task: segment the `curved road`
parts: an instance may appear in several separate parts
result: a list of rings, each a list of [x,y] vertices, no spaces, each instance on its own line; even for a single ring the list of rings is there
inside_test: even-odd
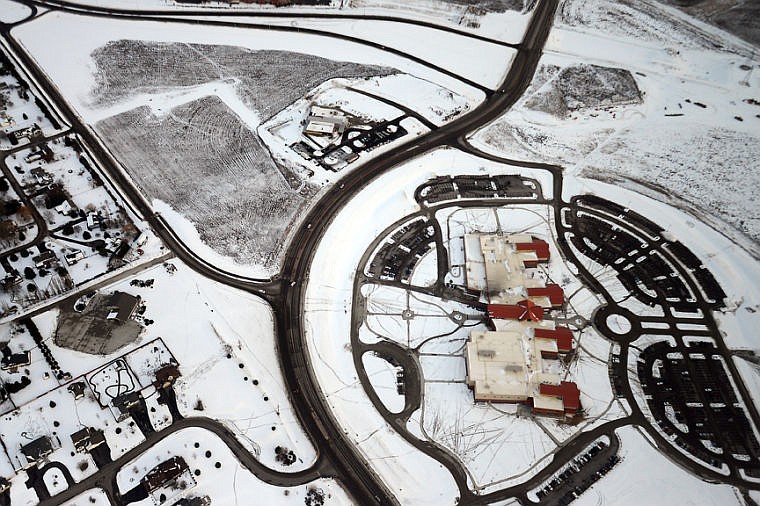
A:
[[[115,477],[120,469],[172,434],[187,428],[201,428],[212,432],[222,440],[244,467],[262,481],[277,486],[290,487],[308,483],[320,477],[333,475],[329,465],[323,458],[319,457],[316,462],[310,469],[296,473],[278,472],[261,464],[237,439],[222,423],[209,418],[197,417],[188,417],[175,422],[167,428],[149,434],[144,441],[115,460],[101,467],[97,473],[79,482],[75,485],[49,499],[39,502],[40,506],[53,506],[63,503],[92,488],[103,488],[113,498],[119,497],[119,491],[115,489]]]
[[[169,248],[184,262],[202,274],[225,284],[262,295],[274,305],[277,318],[279,348],[285,379],[302,426],[309,431],[319,453],[321,466],[308,477],[321,476],[319,469],[328,469],[326,462],[332,464],[335,472],[360,504],[396,504],[396,500],[335,422],[309,366],[301,315],[304,290],[314,254],[332,218],[369,182],[399,164],[439,146],[464,144],[466,135],[499,117],[519,99],[532,79],[551,27],[558,0],[539,0],[526,33],[504,81],[495,92],[476,86],[486,94],[485,102],[467,114],[436,130],[390,150],[384,156],[367,162],[361,169],[347,174],[338,186],[333,186],[311,209],[300,227],[291,237],[279,280],[258,280],[232,275],[206,263],[190,251],[158,215],[153,214],[150,207],[110,154],[75,113],[44,73],[12,37],[7,26],[2,29],[4,36],[23,65],[72,123],[73,130],[80,134],[100,161],[114,184],[142,214]],[[151,435],[146,443],[154,444],[170,433],[187,426],[215,427],[219,429],[214,421],[206,419],[185,419],[165,430]],[[283,479],[282,475],[266,475],[270,471],[257,466],[242,453],[238,457],[254,472],[274,482]],[[94,478],[71,489],[70,493],[85,485],[111,489],[112,485]],[[123,458],[134,458],[148,447],[141,445]],[[344,39],[387,50],[383,46],[338,36]],[[122,17],[146,19],[143,15],[134,12]],[[288,27],[259,26],[283,32]],[[233,436],[227,443],[234,450],[236,442]],[[82,8],[83,13],[92,14],[91,10]],[[63,500],[63,495],[56,497],[56,503]],[[108,12],[93,13],[104,17]],[[468,82],[459,76],[452,76],[461,81]],[[295,477],[288,474],[288,481]]]

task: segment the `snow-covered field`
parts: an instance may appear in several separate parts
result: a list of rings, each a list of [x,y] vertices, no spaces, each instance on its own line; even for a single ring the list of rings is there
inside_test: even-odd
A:
[[[290,188],[254,133],[256,126],[328,78],[380,76],[400,71],[432,84],[418,86],[419,91],[400,102],[426,95],[421,113],[448,117],[465,107],[472,107],[483,97],[479,91],[425,66],[387,52],[353,43],[305,33],[294,33],[286,37],[272,37],[266,30],[204,27],[97,19],[56,12],[13,30],[16,35],[82,115],[117,156],[146,196],[163,208],[170,223],[181,223],[180,231],[191,229],[176,214],[180,214],[199,231],[184,237],[193,248],[203,242],[226,259],[222,266],[237,273],[263,278],[274,273],[289,231],[319,188],[308,182],[298,189]],[[391,81],[385,90],[381,85],[379,95],[405,95],[403,82]],[[510,64],[498,54],[499,63],[487,67],[499,77]],[[76,40],[55,35],[61,31],[82,33]],[[209,255],[212,262],[219,262],[219,255]],[[233,39],[241,46],[229,46]],[[67,65],[60,65],[64,53]]]
[[[604,0],[591,2],[568,1],[562,4],[560,15],[561,22],[580,30],[588,26],[597,26],[610,33],[625,35],[634,35],[648,40],[665,42],[676,40],[682,45],[710,47],[722,43],[721,38],[710,34],[715,30],[702,21],[707,21],[747,41],[757,41],[758,33],[756,23],[752,23],[757,14],[757,4],[751,1],[741,0],[721,0],[715,1],[685,0]],[[648,18],[652,20],[642,27],[640,18]]]
[[[101,489],[97,488],[98,489],[92,489],[82,493],[74,498],[64,503],[63,506],[112,506],[105,492]]]
[[[276,19],[266,19],[271,23],[323,30],[329,33],[334,33],[358,38],[411,54],[429,63],[491,89],[496,88],[508,70],[512,59],[516,53],[515,49],[443,31],[401,23],[370,20],[302,19],[285,18],[281,20]],[[517,34],[517,42],[521,34],[518,29]]]
[[[381,14],[420,19],[425,21],[449,25],[457,28],[502,40],[516,43],[520,41],[529,21],[530,8],[533,2],[529,0],[499,0],[474,2],[469,0],[417,0],[410,2],[399,0],[351,0],[344,3],[348,8],[343,11],[367,14]]]
[[[204,416],[223,421],[239,439],[265,465],[285,471],[296,471],[309,467],[316,457],[315,450],[295,418],[278,365],[274,340],[274,324],[270,307],[259,298],[205,279],[175,260],[177,270],[173,275],[160,265],[111,286],[107,290],[119,290],[141,296],[147,307],[144,317],[155,322],[144,330],[137,342],[119,350],[118,354],[126,353],[160,336],[178,363],[182,375],[174,386],[180,410],[185,416]],[[70,372],[75,378],[99,367],[115,357],[92,356],[58,347],[49,339],[48,344],[62,369]],[[55,329],[57,312],[48,312],[34,318],[44,338],[51,336]],[[286,467],[276,461],[276,446],[289,448],[296,454],[297,462]],[[135,354],[126,357],[136,374],[148,377],[153,373],[140,370],[139,364],[145,361]],[[153,288],[130,287],[130,280],[154,279]],[[226,396],[218,396],[219,385],[224,385]]]
[[[646,2],[615,2],[596,0],[591,2],[565,1],[533,83],[515,107],[499,120],[477,133],[472,140],[477,146],[514,158],[563,164],[568,172],[622,185],[684,209],[736,240],[756,255],[760,253],[760,215],[753,203],[754,189],[758,183],[760,108],[751,101],[760,99],[760,74],[752,69],[759,61],[744,43],[704,23],[692,22],[672,9],[658,10]],[[546,102],[546,97],[568,96],[557,76],[582,63],[629,70],[642,94],[642,103],[621,102],[575,110],[561,116],[544,113],[537,104]],[[595,92],[600,96],[608,91],[598,85]],[[724,49],[715,49],[718,42]]]
[[[400,18],[413,19],[450,27],[513,43],[519,42],[529,21],[533,0],[493,0],[479,1],[476,6],[472,0],[417,0],[410,2],[399,0],[331,0],[328,5],[312,6],[295,4],[287,7],[246,3],[233,4],[223,1],[209,1],[201,5],[193,3],[181,3],[170,0],[134,0],[128,3],[121,0],[77,0],[69,3],[90,6],[99,6],[118,9],[183,10],[206,10],[210,15],[221,9],[227,11],[234,8],[243,16],[248,12],[271,11],[305,14],[327,12],[338,14],[393,16]]]
[[[7,23],[11,23],[20,21],[24,19],[32,13],[32,11],[28,6],[9,0],[0,0],[0,22]]]
[[[676,504],[710,506],[721,506],[741,501],[732,487],[707,483],[692,475],[662,456],[651,441],[631,426],[615,431],[621,440],[620,455],[622,459],[611,471],[573,502],[581,506],[589,506],[603,504]]]
[[[222,440],[215,435],[199,428],[189,428],[170,435],[137,458],[123,467],[116,476],[116,482],[120,492],[123,493],[138,485],[140,480],[153,468],[160,463],[174,456],[182,457],[191,471],[195,484],[188,483],[188,487],[177,495],[175,500],[185,497],[210,497],[214,504],[244,504],[254,498],[257,503],[274,504],[304,504],[309,487],[321,489],[325,498],[324,505],[347,506],[351,504],[350,498],[338,483],[328,478],[319,479],[307,485],[296,487],[276,487],[260,481],[239,462]],[[150,497],[134,504],[147,506],[155,504]]]

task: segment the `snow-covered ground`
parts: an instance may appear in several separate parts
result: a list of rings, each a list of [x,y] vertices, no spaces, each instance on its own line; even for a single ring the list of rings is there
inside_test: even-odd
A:
[[[140,21],[126,23],[117,19],[98,19],[97,24],[90,18],[73,14],[54,12],[30,23],[14,29],[14,33],[86,119],[90,120],[95,111],[90,99],[93,83],[92,79],[83,79],[81,74],[72,77],[72,67],[94,71],[90,53],[111,41],[125,39],[164,42],[179,42],[199,44],[228,45],[234,40],[238,46],[253,50],[268,49],[310,54],[324,58],[333,59],[338,55],[341,61],[390,67],[430,81],[459,93],[469,94],[473,92],[471,88],[451,78],[417,63],[381,50],[354,43],[317,35],[296,32],[284,37],[273,37],[267,30],[192,26]],[[63,31],[81,33],[75,40],[57,36]],[[65,65],[61,61],[60,54],[67,54]]]
[[[326,32],[344,35],[375,43],[410,54],[427,62],[478,84],[492,89],[496,88],[506,74],[516,53],[515,49],[452,33],[404,23],[370,20],[310,19],[268,18],[267,23],[322,30]]]
[[[86,426],[102,429],[113,458],[117,458],[144,440],[142,435],[129,417],[118,423],[109,410],[103,410],[88,390],[83,398],[76,400],[64,385],[2,416],[2,431],[0,437],[7,450],[14,469],[20,469],[26,462],[20,452],[20,447],[41,436],[49,436],[54,442],[55,451],[49,458],[65,465],[71,473],[74,479],[78,481],[97,472],[97,468],[89,455],[85,453],[76,453],[70,435]],[[10,477],[13,473],[8,473],[4,477]],[[14,480],[18,480],[21,475],[17,475]]]
[[[269,485],[259,480],[240,463],[220,438],[210,432],[197,428],[187,428],[169,436],[123,467],[116,476],[116,482],[120,492],[123,493],[138,485],[141,479],[158,464],[175,456],[181,456],[191,470],[193,484],[189,479],[187,488],[183,490],[175,490],[177,501],[182,497],[210,497],[214,504],[234,504],[254,498],[256,502],[271,504],[303,504],[309,488],[321,489],[325,497],[324,505],[347,506],[351,504],[350,498],[337,482],[328,478],[323,478],[303,486],[295,487],[278,487]],[[150,497],[134,504],[143,506],[155,504]]]
[[[20,21],[31,15],[32,11],[28,6],[9,0],[0,0],[0,22],[7,23],[12,23]]]
[[[434,461],[410,448],[408,444],[389,428],[373,408],[356,377],[348,345],[348,330],[350,326],[352,283],[355,272],[364,267],[357,264],[365,250],[381,231],[403,217],[419,209],[413,197],[414,189],[434,175],[457,174],[520,174],[537,179],[542,182],[545,195],[551,195],[551,182],[548,172],[516,168],[483,161],[452,149],[439,149],[413,160],[372,182],[336,216],[317,251],[313,265],[320,267],[311,270],[305,297],[306,328],[312,367],[337,420],[370,463],[404,504],[449,504],[454,502],[456,489],[447,473]],[[402,309],[405,303],[404,298],[389,293],[385,304]],[[430,304],[422,304],[420,313],[430,312]],[[436,494],[419,494],[422,489],[435,490]],[[430,403],[445,398],[437,395],[430,398]],[[438,343],[435,349],[444,350],[446,345]],[[451,384],[466,390],[463,384]],[[449,345],[449,354],[454,352]]]
[[[524,10],[524,5],[532,3],[523,1],[485,2],[475,6],[470,2],[463,2],[440,0],[416,0],[412,2],[401,0],[351,0],[341,4],[346,7],[340,11],[367,15],[371,14],[390,15],[418,19],[430,22],[450,25],[466,31],[472,31],[482,35],[505,41],[516,43],[520,41],[529,21],[531,11]],[[505,9],[499,9],[498,5],[504,5]]]
[[[520,41],[529,21],[530,11],[524,9],[525,4],[531,4],[530,0],[506,0],[489,2],[494,8],[483,8],[471,5],[466,1],[462,2],[442,0],[417,0],[413,3],[399,0],[332,0],[325,6],[294,5],[285,7],[246,3],[233,4],[222,1],[210,1],[200,5],[193,3],[180,3],[170,0],[133,0],[127,2],[123,0],[75,0],[73,4],[137,10],[143,9],[158,10],[205,10],[212,14],[216,11],[234,9],[240,12],[242,18],[246,12],[271,11],[306,14],[328,12],[339,14],[386,16],[425,21],[431,23],[446,26],[508,42],[516,43]],[[504,5],[505,9],[498,9],[499,5]]]
[[[302,93],[298,86],[308,86],[315,77],[385,75],[394,69],[414,77],[420,85],[407,97],[403,77],[378,90],[381,96],[399,95],[400,103],[416,102],[419,96],[431,97],[419,105],[423,114],[444,120],[478,103],[484,95],[478,90],[411,60],[356,43],[300,32],[275,38],[266,30],[177,25],[97,19],[57,12],[22,26],[13,31],[87,122],[97,123],[95,128],[149,199],[164,201],[177,212],[158,202],[169,224],[176,225],[190,247],[205,255],[205,259],[237,274],[264,278],[274,273],[289,232],[321,186],[315,183],[291,189],[255,136],[255,128],[266,119]],[[288,86],[277,81],[282,97],[260,92],[260,86],[272,86],[238,65],[241,58],[254,59],[257,50],[289,52],[280,55],[311,55],[329,59],[293,68]],[[129,56],[166,57],[176,71],[164,73],[162,65],[146,75],[140,65],[130,66],[123,57],[115,61],[107,59],[121,45],[132,45]],[[404,119],[402,125],[414,136],[426,131],[415,119]],[[508,60],[486,67],[498,70],[499,75],[510,65]],[[76,41],[55,34],[81,32]],[[160,159],[144,157],[144,151],[157,153]],[[192,177],[196,170],[215,177]],[[219,196],[200,182],[212,183]],[[385,146],[372,152],[376,157],[389,147]],[[72,79],[72,67],[82,71]],[[218,256],[201,246],[205,242]],[[152,135],[151,130],[159,130],[163,135]],[[67,65],[59,64],[64,53]],[[236,191],[243,184],[249,191]],[[239,139],[242,148],[229,139]],[[186,63],[198,55],[197,63]],[[228,46],[233,39],[239,46]]]
[[[612,470],[574,501],[574,505],[587,506],[603,504],[673,504],[719,506],[741,502],[732,486],[707,483],[689,473],[662,456],[651,441],[631,426],[615,431],[621,440],[620,453],[622,461],[615,465]]]
[[[105,492],[99,488],[95,488],[82,493],[67,502],[63,503],[63,506],[112,506]]]
[[[205,416],[222,421],[265,465],[285,471],[295,471],[309,467],[316,457],[315,451],[295,418],[278,365],[274,340],[274,324],[270,307],[259,298],[203,278],[179,262],[173,261],[178,270],[172,275],[162,264],[108,287],[107,291],[118,290],[141,296],[146,306],[144,318],[155,321],[144,330],[137,342],[119,350],[118,355],[128,353],[160,336],[178,363],[182,375],[175,385],[180,411],[187,416]],[[35,321],[62,369],[70,372],[74,378],[94,370],[115,358],[89,355],[58,347],[48,338],[55,332],[57,312],[53,311],[35,317]],[[142,353],[127,355],[126,361],[141,381],[146,383],[156,367],[140,368],[147,359]],[[275,460],[277,445],[288,448],[296,454],[297,461],[287,468]],[[129,286],[132,279],[155,280],[152,289]],[[223,385],[228,395],[218,396],[219,384]],[[154,417],[163,425],[163,415]],[[153,360],[155,366],[162,365]]]
[[[414,110],[430,121],[437,125],[441,125],[476,106],[479,100],[473,95],[463,95],[424,79],[418,78],[408,74],[393,74],[388,76],[376,77],[350,83],[352,87],[388,99]]]
[[[393,413],[398,413],[403,410],[405,397],[397,392],[397,373],[399,369],[391,364],[386,360],[371,353],[365,353],[362,357],[362,363],[375,391],[387,409]]]
[[[760,98],[760,75],[755,69],[759,61],[743,42],[709,25],[694,21],[674,10],[651,7],[652,2],[615,2],[596,0],[590,2],[566,1],[550,36],[535,80],[515,107],[500,119],[475,134],[472,141],[481,148],[514,158],[563,164],[568,172],[623,185],[684,209],[733,238],[756,255],[760,254],[760,215],[753,203],[753,190],[757,185],[760,154],[756,147],[760,130],[760,108],[752,102]],[[557,76],[582,63],[629,70],[642,94],[642,102],[584,108],[561,115],[546,112],[547,97],[558,99],[574,90],[563,90]],[[606,90],[591,83],[588,93],[602,95]]]

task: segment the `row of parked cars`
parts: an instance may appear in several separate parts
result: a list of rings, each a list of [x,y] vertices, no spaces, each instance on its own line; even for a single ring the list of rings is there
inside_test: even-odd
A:
[[[538,499],[542,501],[554,493],[557,494],[566,489],[564,494],[557,501],[558,504],[563,506],[569,504],[608,472],[621,459],[616,455],[610,456],[596,471],[585,478],[578,484],[572,483],[572,478],[593,460],[608,446],[604,441],[598,441],[585,452],[574,459],[562,472],[557,475],[541,489],[536,494]]]

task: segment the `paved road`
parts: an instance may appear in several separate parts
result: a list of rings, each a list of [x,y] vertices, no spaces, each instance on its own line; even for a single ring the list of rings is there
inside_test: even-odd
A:
[[[320,463],[331,462],[336,466],[328,472],[341,478],[362,504],[389,504],[396,501],[341,432],[323,398],[310,368],[301,325],[303,293],[314,253],[332,217],[370,181],[402,162],[438,146],[451,145],[482,158],[518,166],[548,170],[554,177],[554,205],[557,216],[567,204],[561,200],[562,178],[561,168],[552,165],[508,159],[478,150],[467,142],[468,134],[504,113],[522,94],[533,77],[558,1],[539,1],[532,22],[522,43],[516,46],[519,51],[504,83],[495,92],[451,74],[447,74],[482,89],[487,97],[483,104],[467,115],[422,137],[391,150],[380,160],[373,160],[344,178],[340,187],[334,187],[315,205],[291,240],[283,265],[281,279],[259,280],[233,275],[205,262],[190,251],[159,215],[153,214],[150,207],[100,142],[77,117],[57,91],[11,37],[7,38],[26,66],[44,86],[46,92],[73,121],[73,126],[104,164],[109,177],[178,257],[202,274],[221,282],[262,295],[276,307],[280,348],[286,379],[302,424],[310,431],[320,454]],[[632,416],[603,425],[575,439],[557,452],[552,463],[528,483],[477,498],[467,490],[461,467],[455,460],[441,455],[441,450],[423,442],[416,446],[439,459],[448,467],[459,483],[464,503],[518,496],[524,499],[528,487],[546,477],[599,435],[611,435],[615,428],[630,424],[643,425],[665,453],[676,456],[677,452],[650,426],[637,406]],[[33,5],[57,6],[103,16],[121,15],[129,19],[160,19],[197,16],[206,12],[189,10],[169,15],[159,11],[136,11],[99,8],[95,9],[74,7],[69,2],[28,2]],[[411,23],[505,45],[512,45],[426,23],[383,16],[359,16],[355,18]],[[269,29],[281,31],[293,29],[249,22],[203,22],[208,24]],[[257,468],[266,479],[292,485],[293,475],[274,477]],[[283,17],[302,17],[278,12],[255,15],[250,18]],[[568,259],[577,260],[564,242],[562,234],[558,232],[558,238]],[[353,17],[341,14],[320,14],[307,17],[334,19]],[[627,377],[624,348],[617,374]],[[701,466],[685,464],[691,471],[706,478],[715,477],[703,474]],[[629,382],[624,382],[624,397],[634,401]],[[150,435],[150,441],[156,442],[169,434],[163,431]],[[135,457],[152,443],[147,442],[133,450]],[[343,39],[385,49],[380,45],[338,36]],[[110,496],[113,492],[109,484],[96,483],[108,491]],[[738,382],[742,397],[747,398],[744,384]],[[728,353],[721,339],[717,339],[721,352]],[[730,372],[736,377],[731,359],[727,361]],[[750,406],[751,417],[757,422],[757,412]],[[189,422],[181,422],[170,429],[177,430]],[[401,56],[415,58],[398,51],[388,50]],[[224,13],[232,19],[240,13]],[[716,330],[713,322],[709,322],[710,331]],[[241,454],[241,461],[251,458]],[[198,22],[186,18],[185,23]],[[209,425],[208,430],[220,430]],[[594,286],[593,277],[588,280]]]
[[[467,148],[466,135],[499,117],[518,100],[532,79],[558,5],[558,0],[539,0],[527,31],[503,83],[494,92],[475,85],[487,95],[485,101],[471,112],[432,132],[388,151],[384,156],[366,163],[360,171],[353,171],[343,178],[340,186],[334,186],[312,208],[292,238],[283,262],[281,280],[257,280],[232,275],[206,263],[189,250],[158,215],[154,214],[140,192],[124,174],[115,161],[32,60],[5,29],[5,37],[25,68],[32,74],[72,123],[73,130],[80,134],[103,165],[108,176],[123,195],[145,218],[172,251],[194,269],[211,278],[227,284],[263,295],[276,307],[279,347],[285,378],[302,425],[311,432],[322,462],[332,462],[337,476],[341,478],[360,504],[395,504],[396,500],[351,442],[346,439],[322,396],[309,364],[302,324],[303,294],[314,254],[332,218],[369,182],[402,162],[440,146],[453,145]],[[141,13],[129,12],[124,17],[146,19]],[[163,431],[150,436],[155,442],[166,436]],[[284,31],[288,27],[254,26]],[[100,10],[97,15],[110,15],[114,13]],[[142,446],[135,450],[135,456],[146,447]],[[245,26],[237,23],[225,23],[229,26]],[[92,483],[107,488],[108,484]]]
[[[352,14],[348,12],[311,12],[307,14],[290,12],[281,10],[269,11],[236,9],[227,11],[213,8],[209,9],[195,8],[190,7],[180,10],[132,9],[115,6],[104,7],[100,6],[81,6],[74,2],[39,0],[22,2],[36,10],[37,6],[68,10],[74,12],[79,11],[86,14],[99,13],[104,13],[110,16],[124,14],[128,16],[164,16],[170,18],[183,17],[187,18],[211,16],[225,18],[276,19],[315,19],[338,20],[362,20],[391,22],[423,27],[458,35],[502,46],[515,48],[519,45],[477,34],[470,31],[462,30],[446,25],[442,25],[418,19],[384,15],[360,14]]]
[[[333,474],[328,462],[321,458],[308,470],[293,473],[277,472],[261,464],[237,439],[224,424],[208,418],[198,417],[192,417],[179,420],[162,430],[150,433],[144,441],[118,458],[100,468],[97,473],[83,480],[52,498],[41,501],[39,506],[53,506],[63,503],[92,488],[103,488],[118,506],[119,491],[115,485],[115,478],[120,469],[172,434],[187,428],[199,428],[207,430],[221,438],[242,465],[259,479],[273,485],[287,487],[302,485],[324,476],[329,476]]]
[[[281,353],[287,382],[296,406],[309,408],[299,410],[302,423],[308,427],[323,427],[320,435],[331,442],[330,448],[338,452],[337,460],[360,463],[354,468],[355,480],[351,487],[361,504],[394,504],[397,500],[382,484],[350,441],[345,438],[326,403],[310,366],[302,321],[303,298],[313,257],[332,218],[368,183],[400,163],[440,146],[455,144],[469,133],[497,118],[517,101],[531,81],[549,31],[558,2],[554,0],[539,1],[519,52],[505,80],[495,93],[491,93],[481,105],[465,116],[409,143],[389,151],[384,156],[365,163],[360,171],[353,171],[341,180],[342,185],[331,188],[320,201],[315,204],[290,242],[298,247],[289,247],[283,263],[282,276],[287,282],[282,285],[283,310],[277,312],[280,349],[288,352]],[[452,471],[462,475],[459,464],[448,467]]]

